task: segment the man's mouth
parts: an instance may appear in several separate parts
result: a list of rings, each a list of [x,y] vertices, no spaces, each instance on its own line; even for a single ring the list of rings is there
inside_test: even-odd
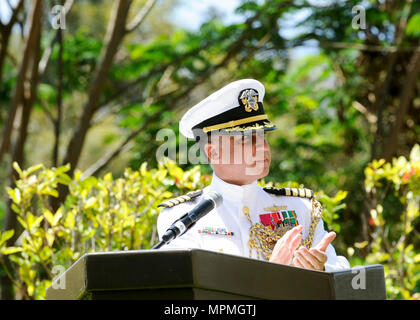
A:
[[[269,162],[269,160],[267,159],[263,159],[265,160],[258,160],[253,163],[255,164],[268,164]]]

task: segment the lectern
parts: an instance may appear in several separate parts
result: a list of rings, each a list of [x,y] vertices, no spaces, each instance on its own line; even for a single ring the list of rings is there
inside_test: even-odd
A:
[[[382,265],[374,265],[359,267],[338,272],[326,272],[307,270],[295,267],[276,264],[243,257],[196,249],[181,250],[148,250],[90,253],[82,256],[47,289],[47,300],[66,299],[160,299],[164,300],[201,299],[312,299],[386,299],[385,289],[384,270]]]

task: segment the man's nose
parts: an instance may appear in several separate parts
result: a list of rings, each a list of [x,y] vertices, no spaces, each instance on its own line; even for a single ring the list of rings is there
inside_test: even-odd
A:
[[[257,135],[256,138],[255,144],[255,148],[257,152],[263,152],[267,149],[268,145],[264,136],[261,136]]]

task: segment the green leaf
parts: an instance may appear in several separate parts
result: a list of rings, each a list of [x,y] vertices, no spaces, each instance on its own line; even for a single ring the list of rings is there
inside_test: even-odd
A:
[[[29,212],[27,216],[27,221],[28,229],[31,230],[39,227],[39,226],[41,222],[44,218],[44,216],[35,217],[32,213]]]
[[[19,172],[18,173],[21,178],[23,175],[23,173],[18,163],[17,162],[13,162],[13,168],[17,171],[15,172]]]
[[[11,206],[12,210],[16,213],[19,214],[21,213],[21,209],[14,203],[12,203]]]
[[[59,194],[57,190],[53,189],[49,190],[48,190],[44,192],[43,193],[43,194],[52,196],[56,198],[60,197],[59,196]]]
[[[28,176],[34,172],[38,170],[43,167],[43,164],[38,164],[29,168],[25,171],[25,175]]]
[[[342,201],[343,200],[347,197],[348,193],[347,191],[339,190],[334,198],[335,201],[338,202]]]
[[[84,209],[88,209],[93,208],[96,206],[97,206],[97,198],[95,197],[90,197],[86,202],[85,206],[84,204]]]
[[[40,254],[40,258],[44,261],[47,261],[51,256],[51,250],[48,246],[44,246],[41,250],[39,256]]]
[[[141,164],[140,168],[140,172],[142,176],[145,176],[147,173],[147,162],[145,162]]]
[[[8,240],[13,237],[15,231],[13,230],[15,229],[11,229],[11,230],[6,231],[2,233],[0,233],[1,234],[0,239],[0,246]]]
[[[23,248],[19,247],[15,247],[11,246],[13,247],[7,247],[2,249],[1,252],[2,254],[7,255],[14,254],[20,252],[24,251],[23,250]]]
[[[53,225],[51,226],[56,226],[60,220],[63,215],[62,211],[63,211],[61,206],[56,212],[54,216]]]
[[[97,185],[98,181],[99,180],[95,177],[87,177],[87,178],[80,182],[80,187],[85,190],[89,192],[91,188]],[[107,174],[104,179],[104,180],[108,181],[112,181],[112,174]],[[106,180],[107,179],[109,180]]]
[[[414,163],[415,162],[420,162],[420,147],[417,143],[412,149],[410,153],[410,161]],[[420,21],[419,22],[420,24]]]
[[[45,234],[45,236],[47,240],[48,245],[51,247],[53,245],[55,238],[55,236],[51,229],[49,229]]]
[[[55,226],[53,225],[54,223],[54,216],[51,212],[51,211],[46,208],[44,208],[43,213],[44,216],[48,222],[51,226]]]
[[[72,179],[66,174],[63,173],[63,174],[58,177],[57,182],[58,182],[64,185],[70,185],[72,183]]]
[[[73,229],[75,225],[75,214],[76,214],[75,210],[71,210],[70,213],[69,211],[65,220],[65,226],[69,228],[69,229]]]
[[[26,222],[19,216],[18,215],[17,219],[21,225],[22,225],[24,229],[28,229],[28,226]]]
[[[15,189],[8,189],[7,191],[9,195],[9,196],[13,201],[15,204],[19,205],[21,202],[21,194],[19,189],[17,188],[13,188]]]
[[[33,296],[35,289],[34,285],[32,284],[34,283],[28,283],[27,288],[28,295],[31,297],[32,296]]]
[[[420,13],[416,13],[418,14],[413,15],[409,20],[406,27],[406,34],[410,36],[416,37],[420,36]]]
[[[40,83],[38,86],[38,95],[42,102],[43,101],[51,101],[49,102],[55,101],[56,93],[57,92],[55,88],[55,87],[45,83]]]

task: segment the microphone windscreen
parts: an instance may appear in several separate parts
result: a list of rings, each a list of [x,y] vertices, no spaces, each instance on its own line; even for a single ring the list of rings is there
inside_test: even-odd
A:
[[[218,193],[213,191],[209,191],[204,197],[204,198],[212,200],[215,204],[215,207],[217,207],[221,205],[223,201],[223,197]]]

